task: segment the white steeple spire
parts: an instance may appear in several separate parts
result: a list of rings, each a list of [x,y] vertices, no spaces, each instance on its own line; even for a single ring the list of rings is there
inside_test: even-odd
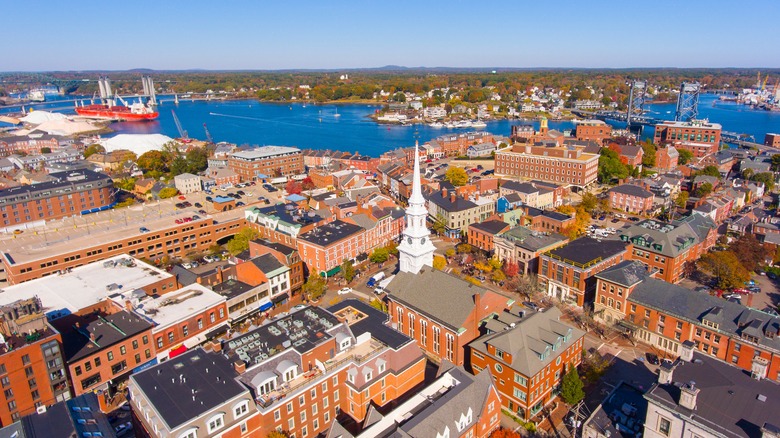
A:
[[[435,247],[429,237],[431,232],[427,229],[426,222],[428,213],[422,193],[419,159],[419,146],[417,141],[415,147],[412,193],[409,199],[409,204],[406,210],[406,227],[402,236],[402,240],[398,247],[399,252],[400,272],[418,273],[424,265],[432,266]]]

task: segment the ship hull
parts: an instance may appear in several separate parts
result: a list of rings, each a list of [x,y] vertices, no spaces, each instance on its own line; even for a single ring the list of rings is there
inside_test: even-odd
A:
[[[103,105],[89,105],[87,106],[75,108],[76,113],[82,116],[115,120],[138,121],[155,120],[159,116],[158,112],[154,111],[142,113],[132,113],[128,107],[110,107]]]

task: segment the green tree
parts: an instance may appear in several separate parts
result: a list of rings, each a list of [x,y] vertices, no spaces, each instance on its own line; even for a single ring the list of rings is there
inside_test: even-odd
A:
[[[167,169],[167,161],[166,156],[163,152],[154,150],[143,153],[138,159],[136,163],[140,168],[146,171],[150,171],[165,172]]]
[[[456,250],[452,248],[450,248],[445,251],[445,256],[449,258],[453,257],[456,254]]]
[[[389,241],[384,247],[388,252],[389,256],[390,255],[398,256],[398,243],[394,241]]]
[[[113,185],[117,188],[130,192],[134,190],[135,186],[135,178],[123,178],[125,179],[115,180]]]
[[[168,187],[161,189],[158,194],[159,199],[165,199],[170,198],[175,196],[179,193],[177,189],[172,187]]]
[[[678,164],[683,165],[688,163],[691,162],[694,157],[693,153],[689,150],[680,148],[681,149],[677,149],[678,153]]]
[[[232,255],[236,255],[248,249],[250,241],[258,238],[260,233],[255,229],[250,227],[246,227],[241,230],[226,244],[226,248]]]
[[[696,175],[705,175],[720,178],[721,176],[719,169],[716,166],[712,165],[708,165],[698,172],[696,172]]]
[[[388,260],[389,256],[389,253],[387,249],[383,247],[379,247],[374,249],[374,250],[369,257],[369,260],[373,263],[382,263]]]
[[[704,197],[711,193],[713,191],[713,187],[711,183],[707,182],[706,182],[702,184],[694,191],[695,196],[700,197]]]
[[[607,148],[602,148],[600,154],[598,166],[598,178],[601,183],[609,183],[615,179],[623,179],[629,176],[629,170],[627,166],[620,161],[618,153],[611,149]]]
[[[341,272],[343,276],[347,283],[351,282],[355,275],[355,269],[352,261],[346,258],[341,265]]]
[[[384,313],[387,313],[387,306],[382,300],[375,298],[373,298],[369,303],[370,306]]]
[[[582,194],[582,200],[580,205],[590,214],[600,211],[601,205],[598,198],[592,193],[587,192]]]
[[[725,289],[729,289],[743,286],[745,282],[750,279],[750,273],[740,262],[736,255],[732,251],[717,251],[705,254],[701,258],[699,262],[700,269],[713,275],[716,279],[718,287]]]
[[[780,170],[780,154],[776,154],[771,156],[771,169],[776,172]]]
[[[209,153],[207,149],[203,147],[194,147],[187,151],[185,160],[187,165],[187,172],[191,173],[196,174],[205,170],[208,166],[208,159]]]
[[[681,208],[685,208],[686,207],[689,196],[688,192],[686,191],[680,191],[676,197],[675,197],[674,201],[677,206]]]
[[[452,166],[446,171],[444,179],[456,187],[463,186],[467,184],[469,179],[468,175],[464,169],[458,167]]]
[[[753,234],[745,234],[733,242],[729,247],[729,251],[733,252],[744,268],[748,271],[755,271],[771,254],[756,238]]]
[[[432,229],[437,235],[441,235],[446,232],[447,224],[447,220],[442,214],[438,214],[432,224]]]
[[[50,154],[52,152],[51,148],[47,147],[42,147],[40,150],[41,154]]]
[[[444,257],[440,256],[435,256],[433,260],[433,267],[438,270],[442,270],[446,267],[447,263],[446,259]]]
[[[323,277],[316,271],[312,271],[309,276],[306,282],[303,286],[303,290],[306,295],[312,300],[317,300],[325,294],[327,287],[327,280]]]
[[[561,397],[568,405],[572,406],[580,402],[584,398],[585,394],[583,389],[584,385],[579,376],[576,367],[570,366],[568,371],[564,376],[561,383]]]
[[[767,190],[770,191],[773,189],[775,181],[773,173],[769,172],[762,172],[752,176],[751,180],[753,181],[760,182],[764,183]]]
[[[503,271],[499,270],[494,270],[491,276],[491,279],[495,282],[500,282],[505,281],[507,277],[505,273]]]
[[[105,149],[102,145],[96,144],[92,144],[87,147],[84,151],[83,155],[85,159],[92,155],[96,153],[105,153]]]
[[[642,165],[649,167],[654,167],[656,164],[656,155],[657,147],[652,142],[648,140],[648,141],[642,143],[641,146],[643,150],[644,154],[642,160]]]

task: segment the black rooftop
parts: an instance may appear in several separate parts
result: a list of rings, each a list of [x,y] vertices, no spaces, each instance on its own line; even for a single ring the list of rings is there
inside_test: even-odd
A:
[[[327,310],[334,314],[345,308],[351,307],[367,315],[368,316],[349,326],[356,338],[365,333],[370,333],[372,337],[395,350],[412,340],[402,333],[388,326],[389,315],[376,309],[365,303],[356,299],[348,299],[331,306]]]
[[[335,242],[342,240],[363,230],[363,228],[354,224],[344,222],[340,220],[336,220],[331,223],[325,224],[299,236],[298,239],[320,246],[325,247]]]
[[[474,228],[485,232],[489,234],[494,235],[499,233],[509,228],[509,224],[500,220],[493,219],[482,222],[469,225]]]
[[[642,281],[649,276],[648,270],[642,262],[634,260],[626,260],[597,274],[596,277],[627,287],[630,287]]]
[[[648,198],[653,197],[653,194],[649,191],[639,186],[631,184],[624,184],[611,188],[609,192],[619,193],[642,198]]]
[[[426,197],[428,201],[433,203],[448,212],[454,212],[465,211],[477,207],[475,203],[456,195],[453,203],[450,193],[445,197],[443,196],[441,191],[435,191],[427,194]]]
[[[80,319],[78,328],[74,325],[62,327],[69,322],[73,323],[74,319],[67,317],[62,318],[54,323],[60,331],[62,336],[65,358],[67,362],[74,362],[93,354],[119,342],[132,337],[146,330],[151,329],[154,325],[136,314],[123,310],[114,314],[103,316],[99,316],[89,322]],[[94,335],[94,340],[90,341],[90,335]]]
[[[254,288],[255,287],[246,283],[233,279],[228,279],[228,280],[216,285],[212,286],[212,290],[217,293],[224,296],[228,300],[236,297]]]
[[[113,184],[111,178],[104,174],[85,169],[72,171],[50,173],[49,176],[56,179],[52,181],[48,181],[30,185],[24,185],[0,190],[0,198],[16,198],[17,201],[25,200],[31,198],[36,199],[42,199],[78,191],[74,188],[70,191],[60,193],[57,189],[63,190],[68,187],[78,186],[86,184],[100,182],[95,186],[94,184],[90,189],[109,186]],[[43,191],[51,191],[51,194],[45,196],[40,193]]]
[[[21,419],[20,426],[24,431],[17,436],[32,438],[36,437],[57,438],[65,438],[95,436],[114,437],[115,432],[106,415],[101,412],[97,397],[94,393],[90,392],[69,400],[61,402],[47,408],[46,413],[26,415]]]
[[[261,245],[275,250],[283,254],[288,257],[298,250],[294,248],[280,243],[275,242],[265,239],[257,239],[252,241]]]
[[[545,254],[556,259],[562,260],[564,263],[585,265],[607,259],[624,252],[627,248],[627,244],[621,241],[607,240],[602,241],[588,237],[581,237],[562,247],[553,250]]]
[[[171,430],[248,391],[245,387],[236,380],[237,373],[228,359],[218,353],[208,353],[198,347],[174,358],[131,376],[132,379]]]
[[[269,273],[276,270],[281,269],[286,267],[282,264],[271,254],[264,254],[262,255],[251,259],[248,261],[254,265],[264,273]]]

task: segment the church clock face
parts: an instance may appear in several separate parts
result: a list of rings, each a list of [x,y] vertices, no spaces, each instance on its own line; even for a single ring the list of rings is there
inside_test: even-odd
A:
[[[408,242],[411,246],[412,242],[412,238],[410,236],[408,239]]]
[[[422,238],[421,239],[421,244],[425,244],[426,240],[426,238],[424,237]]]

